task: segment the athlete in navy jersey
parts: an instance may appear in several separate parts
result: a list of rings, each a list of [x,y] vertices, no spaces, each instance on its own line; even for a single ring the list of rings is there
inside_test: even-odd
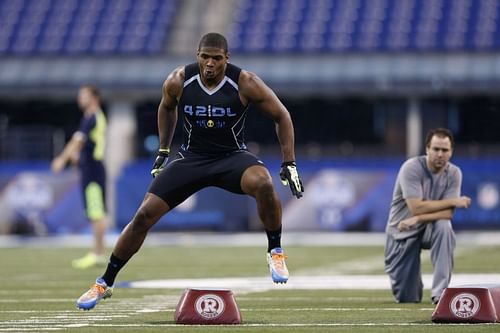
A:
[[[281,149],[283,162],[280,174],[283,183],[290,186],[293,196],[302,197],[303,188],[295,163],[293,124],[289,113],[271,89],[256,75],[228,63],[229,56],[226,38],[218,33],[209,33],[202,37],[197,51],[197,63],[177,68],[168,76],[163,85],[163,93],[158,110],[158,123],[160,148],[151,172],[154,178],[142,203],[132,220],[122,232],[114,248],[105,274],[96,280],[94,286],[77,300],[77,307],[87,310],[93,308],[100,300],[111,296],[115,278],[119,271],[141,246],[148,231],[161,217],[200,189],[209,186],[216,186],[235,193],[249,195],[255,198],[259,216],[265,228],[268,239],[267,260],[272,279],[276,283],[286,283],[289,275],[285,262],[285,256],[281,246],[281,205],[268,170],[258,158],[246,150],[243,136],[245,117],[250,103],[275,121],[277,135]],[[184,138],[181,148],[174,158],[168,161],[172,139],[179,113],[183,121]]]
[[[85,211],[88,218],[92,223],[95,241],[94,250],[83,257],[72,262],[73,267],[83,269],[106,263],[103,254],[105,246],[104,241],[105,231],[107,226],[105,196],[106,175],[103,162],[105,149],[106,119],[100,104],[100,94],[97,88],[86,84],[80,88],[78,95],[78,104],[84,114],[81,120],[79,128],[74,134],[61,153],[53,159],[51,167],[54,172],[60,172],[69,161],[79,165],[80,173],[80,180]]]
[[[227,63],[224,79],[212,90],[208,90],[202,82],[197,62],[184,67],[185,75],[182,94],[177,107],[184,119],[184,139],[181,149],[185,151],[190,151],[204,153],[222,153],[246,148],[243,137],[245,120],[249,105],[243,105],[238,92],[238,82],[241,69],[231,64]]]

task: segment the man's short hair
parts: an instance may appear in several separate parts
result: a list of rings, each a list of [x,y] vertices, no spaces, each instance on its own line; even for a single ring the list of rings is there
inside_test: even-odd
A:
[[[430,146],[430,143],[433,136],[435,136],[443,138],[448,137],[450,141],[452,149],[454,146],[454,140],[453,135],[451,131],[445,128],[436,128],[428,131],[425,142],[425,146],[428,147]]]
[[[221,34],[212,32],[213,33],[208,33],[204,35],[201,39],[199,43],[198,51],[202,49],[200,48],[206,47],[210,47],[222,49],[226,54],[228,51],[228,44],[226,38],[222,35]]]
[[[101,94],[99,88],[98,89],[95,85],[89,84],[85,84],[81,86],[80,89],[85,89],[89,91],[92,95],[100,101],[101,101]]]

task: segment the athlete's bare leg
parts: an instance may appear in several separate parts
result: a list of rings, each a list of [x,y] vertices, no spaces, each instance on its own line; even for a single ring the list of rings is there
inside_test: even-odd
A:
[[[147,193],[141,205],[132,220],[124,229],[118,239],[113,251],[113,254],[117,257],[123,260],[128,260],[140,249],[150,228],[165,214],[170,210],[168,204],[162,199],[151,193]]]
[[[271,176],[266,168],[258,165],[250,167],[242,174],[241,184],[242,190],[256,199],[258,214],[266,230],[276,230],[280,228],[281,224],[282,211],[280,201],[273,184]]]

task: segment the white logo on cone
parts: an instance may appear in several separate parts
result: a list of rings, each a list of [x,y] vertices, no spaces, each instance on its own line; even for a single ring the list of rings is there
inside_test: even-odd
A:
[[[206,319],[214,319],[218,317],[224,312],[225,306],[224,300],[220,297],[214,294],[206,294],[197,298],[195,304],[195,308],[198,313],[202,317]]]
[[[478,298],[474,295],[469,293],[462,293],[457,295],[451,300],[450,305],[450,310],[456,317],[461,318],[469,318],[474,316],[478,311],[480,307],[480,302]]]

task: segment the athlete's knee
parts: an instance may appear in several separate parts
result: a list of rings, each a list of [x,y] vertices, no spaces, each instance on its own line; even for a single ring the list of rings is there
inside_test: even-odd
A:
[[[275,191],[274,186],[274,185],[271,178],[267,176],[264,176],[266,175],[258,177],[255,181],[255,190],[257,194],[267,196],[273,195]]]
[[[131,224],[132,231],[137,232],[147,232],[151,227],[156,222],[154,216],[149,210],[144,208],[145,207],[140,207],[133,218],[130,224]]]

